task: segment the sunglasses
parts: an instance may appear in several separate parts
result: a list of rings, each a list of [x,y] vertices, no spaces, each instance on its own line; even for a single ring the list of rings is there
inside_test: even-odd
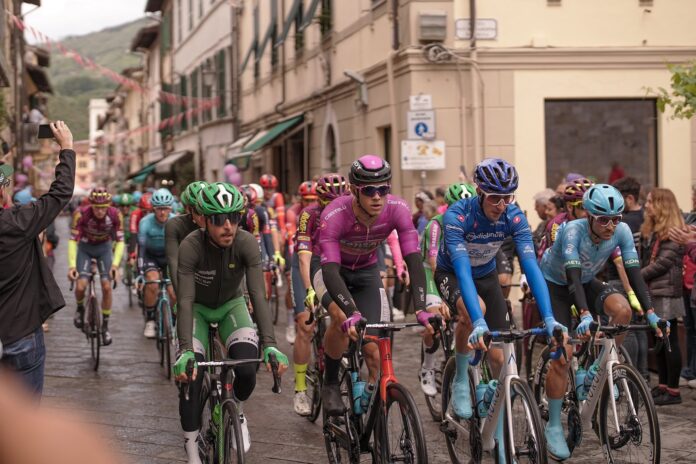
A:
[[[229,213],[222,213],[214,214],[207,216],[213,225],[218,226],[224,226],[227,221],[229,220],[231,224],[239,224],[244,216],[243,212],[231,212]]]
[[[622,219],[622,215],[619,215],[615,216],[593,216],[597,223],[601,226],[605,227],[609,225],[610,223],[614,226],[616,226],[620,223]]]
[[[156,207],[155,206],[154,211],[171,211],[172,209],[172,207]]]
[[[571,207],[584,209],[582,200],[577,200],[579,201],[567,202],[567,204],[571,206]]]
[[[379,194],[380,197],[383,197],[390,193],[392,187],[388,184],[384,185],[375,186],[371,185],[361,186],[356,186],[356,189],[362,194],[366,196],[371,198]]]
[[[508,205],[514,202],[515,198],[515,194],[484,194],[485,200],[490,204],[494,206],[498,206],[502,204]]]

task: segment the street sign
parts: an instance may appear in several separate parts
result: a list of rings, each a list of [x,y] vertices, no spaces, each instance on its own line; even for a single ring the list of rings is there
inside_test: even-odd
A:
[[[401,168],[404,170],[438,170],[445,169],[445,142],[441,140],[431,141],[420,141],[404,140],[401,144]]]
[[[410,95],[410,110],[413,111],[432,110],[432,96],[427,94],[419,94],[417,95]]]
[[[415,140],[423,140],[421,139],[430,140],[435,138],[435,113],[432,109],[425,111],[409,111],[407,124],[408,130],[408,139]]]
[[[497,39],[497,19],[492,19],[481,18],[476,20],[476,40],[493,40]],[[455,21],[455,35],[457,39],[466,40],[471,40],[471,22],[469,18],[460,18]]]

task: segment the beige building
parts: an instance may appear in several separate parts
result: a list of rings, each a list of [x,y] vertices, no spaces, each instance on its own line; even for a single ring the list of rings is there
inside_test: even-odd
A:
[[[606,181],[613,162],[646,184],[673,188],[683,208],[690,209],[690,182],[696,178],[696,124],[660,114],[648,89],[670,86],[666,63],[685,63],[696,54],[696,9],[689,0],[662,2],[623,0],[584,2],[565,0],[520,0],[501,2],[390,0],[280,0],[276,2],[246,1],[239,11],[240,96],[239,100],[240,136],[228,154],[251,181],[267,170],[279,175],[284,191],[293,191],[301,180],[332,168],[345,172],[351,162],[363,153],[375,153],[389,159],[395,169],[394,190],[409,199],[421,185],[430,188],[457,180],[461,165],[467,173],[485,156],[500,156],[516,164],[521,174],[520,201],[530,210],[532,194],[548,186],[554,187],[570,170]],[[476,18],[476,41],[470,40],[471,18]]]
[[[74,141],[74,149],[76,153],[76,167],[75,188],[75,192],[84,194],[90,191],[94,185],[94,181],[93,177],[95,172],[95,157],[90,154],[90,141],[87,140]]]

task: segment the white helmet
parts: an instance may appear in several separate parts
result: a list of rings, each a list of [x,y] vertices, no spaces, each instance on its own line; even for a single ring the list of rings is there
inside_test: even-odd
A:
[[[248,185],[255,190],[257,195],[257,201],[262,202],[263,202],[264,196],[264,191],[262,187],[258,184],[254,183],[252,183]]]

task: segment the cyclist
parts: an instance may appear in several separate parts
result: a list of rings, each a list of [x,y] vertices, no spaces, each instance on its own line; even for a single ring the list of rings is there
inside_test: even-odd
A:
[[[653,309],[648,289],[641,275],[640,262],[635,248],[631,231],[627,224],[621,222],[624,200],[620,192],[610,185],[596,184],[586,191],[583,197],[583,206],[587,214],[586,218],[571,221],[558,230],[555,243],[543,254],[541,266],[550,294],[555,317],[562,323],[571,324],[571,305],[575,304],[580,316],[580,323],[576,329],[578,336],[587,336],[594,313],[609,316],[612,324],[627,324],[631,317],[631,307],[620,291],[596,278],[597,273],[602,269],[610,256],[619,248],[628,279],[642,307],[647,308],[646,317],[649,324],[661,336],[661,332],[657,326],[659,319]],[[561,460],[570,457],[560,420],[560,413],[563,399],[567,386],[567,364],[553,363],[546,378],[546,391],[549,407],[549,420],[545,432],[550,453]],[[623,342],[623,337],[617,337],[617,344]]]
[[[283,259],[280,250],[279,236],[277,226],[274,220],[272,220],[269,209],[264,202],[264,189],[258,184],[253,183],[248,185],[256,192],[256,197],[254,209],[259,219],[259,226],[262,239],[262,255],[265,262],[272,259],[277,262]]]
[[[167,221],[165,227],[165,249],[170,277],[175,293],[177,289],[178,251],[181,241],[192,232],[205,226],[202,215],[197,210],[197,199],[200,191],[208,185],[205,181],[195,181],[188,184],[181,196],[181,203],[185,206],[186,213],[175,217]]]
[[[272,209],[275,213],[280,234],[280,242],[284,243],[286,239],[286,235],[285,200],[282,193],[277,191],[278,185],[278,180],[273,174],[265,174],[260,177],[259,183],[263,189],[263,199],[267,207]],[[276,250],[281,250],[277,246]]]
[[[314,288],[323,306],[328,309],[331,319],[325,338],[325,382],[322,393],[323,406],[329,415],[343,414],[344,407],[339,386],[339,371],[342,355],[348,344],[348,337],[357,338],[355,326],[363,317],[372,323],[390,319],[390,308],[376,263],[376,249],[395,228],[398,232],[402,251],[409,270],[417,320],[432,334],[433,330],[428,321],[429,317],[425,309],[425,277],[418,247],[418,235],[412,222],[410,208],[403,199],[390,195],[391,166],[375,155],[364,155],[352,163],[349,176],[351,196],[340,196],[322,211],[320,227],[321,271],[314,276]],[[379,368],[379,353],[375,343],[367,343],[363,351],[369,373],[364,395],[369,398],[375,389],[374,385]]]
[[[138,269],[147,281],[162,279],[167,275],[167,257],[165,247],[165,224],[175,216],[171,209],[175,198],[167,188],[160,188],[154,192],[151,198],[151,203],[154,211],[143,218],[139,225],[138,238]],[[158,285],[153,283],[145,285],[143,296],[146,322],[143,334],[147,339],[156,337],[155,325],[155,307],[157,299]],[[174,293],[170,284],[168,292],[173,307],[176,303]]]
[[[152,192],[146,192],[139,197],[138,206],[130,215],[129,226],[130,238],[128,242],[128,250],[129,258],[131,261],[131,265],[135,266],[136,256],[137,258],[136,250],[139,226],[140,221],[148,214],[152,212],[152,206],[151,202]]]
[[[245,195],[246,203],[246,216],[240,224],[240,227],[253,235],[259,244],[260,249],[264,248],[262,245],[261,226],[260,219],[256,212],[255,207],[257,196],[256,190],[252,188],[247,184],[240,186],[240,191]]]
[[[258,339],[260,334],[264,359],[267,364],[271,353],[279,360],[281,374],[288,366],[287,357],[277,349],[272,322],[266,301],[261,265],[261,255],[256,241],[251,234],[237,227],[244,215],[245,201],[239,189],[229,184],[219,182],[210,184],[201,191],[198,198],[198,208],[205,218],[205,228],[192,233],[183,240],[179,249],[178,288],[179,302],[177,328],[180,352],[174,367],[176,379],[183,382],[192,381],[188,402],[182,392],[180,396],[180,413],[189,463],[200,463],[196,440],[200,427],[201,406],[200,397],[203,375],[197,375],[195,363],[204,360],[209,347],[208,324],[217,322],[220,337],[225,343],[229,359],[252,359],[258,357]],[[252,364],[235,368],[234,397],[240,404],[244,449],[248,451],[250,442],[247,419],[243,413],[242,403],[250,397],[256,382],[256,369]],[[242,282],[244,276],[255,314],[259,335],[255,329],[245,302]],[[189,379],[186,374],[186,364],[195,358],[193,376]]]
[[[440,312],[445,319],[449,319],[450,315],[447,305],[443,303],[434,280],[434,273],[437,267],[437,257],[442,238],[443,214],[437,214],[425,225],[423,238],[421,242],[421,251],[426,277],[426,306],[430,312]],[[438,393],[435,378],[435,350],[438,346],[433,344],[434,340],[431,336],[425,336],[423,340],[423,362],[420,373],[421,387],[424,393],[429,396],[434,396]],[[449,186],[445,194],[445,201],[449,207],[461,199],[476,196],[476,187],[471,184],[464,184],[456,183]]]
[[[444,236],[438,253],[437,266],[434,277],[440,293],[452,311],[457,311],[460,316],[455,333],[456,355],[456,372],[452,393],[454,412],[463,419],[469,419],[472,415],[471,393],[469,385],[468,369],[472,349],[487,350],[483,338],[488,329],[506,329],[510,326],[507,317],[507,305],[498,279],[495,257],[506,237],[512,236],[521,266],[527,277],[550,336],[557,325],[566,331],[553,317],[547,288],[537,262],[530,228],[524,214],[514,202],[519,179],[515,167],[504,160],[496,158],[487,158],[477,165],[474,172],[474,181],[477,186],[477,197],[460,200],[448,208],[444,216]],[[495,376],[503,364],[501,349],[494,349],[488,354]],[[499,421],[495,437],[500,444],[502,438],[502,421]]]
[[[117,206],[118,206],[124,220],[124,237],[125,243],[129,243],[130,237],[130,221],[132,212],[135,210],[135,201],[134,196],[128,193],[124,193],[120,196],[120,200]]]
[[[294,306],[294,314],[297,334],[293,348],[293,359],[295,375],[295,383],[294,410],[298,415],[305,416],[311,414],[311,406],[306,395],[306,371],[310,356],[310,349],[314,326],[305,324],[309,317],[309,313],[304,310],[305,306],[309,308],[314,308],[315,292],[312,286],[312,278],[320,267],[320,254],[318,238],[321,212],[331,201],[347,193],[348,187],[346,180],[342,175],[335,173],[330,173],[321,176],[317,182],[315,191],[318,196],[318,202],[311,202],[303,208],[298,217],[296,239],[297,249],[292,265],[292,283]]]
[[[84,325],[84,317],[85,309],[84,305],[86,288],[91,274],[91,266],[92,258],[96,260],[100,276],[102,292],[102,314],[103,318],[102,333],[102,341],[104,345],[110,345],[112,341],[108,326],[111,313],[112,297],[111,280],[116,279],[124,247],[123,220],[117,208],[111,206],[111,195],[104,187],[97,187],[89,194],[90,206],[80,208],[73,214],[71,230],[71,237],[68,243],[69,279],[77,282],[75,290],[75,296],[77,303],[77,308],[73,321],[76,328],[82,329]]]

